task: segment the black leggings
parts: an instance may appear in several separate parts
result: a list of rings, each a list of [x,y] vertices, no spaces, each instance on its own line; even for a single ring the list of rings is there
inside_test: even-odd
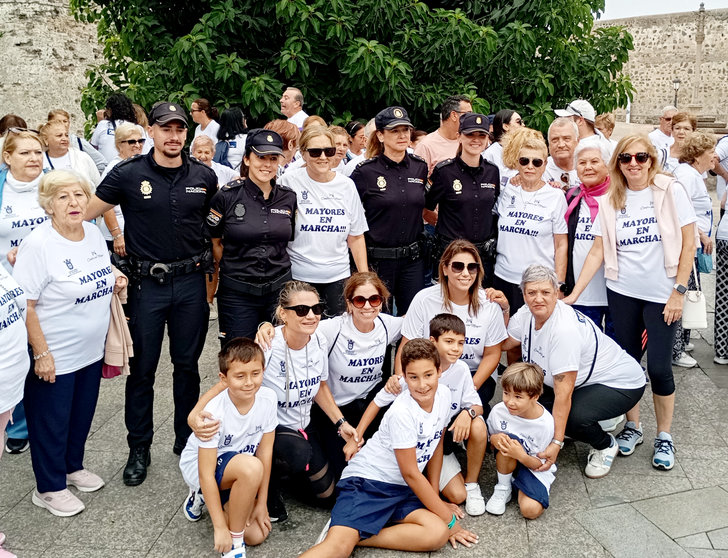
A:
[[[523,306],[525,302],[519,284],[511,283],[495,275],[493,281],[493,287],[498,290],[502,291],[508,300],[510,307],[510,316],[513,316],[519,308]]]
[[[639,363],[644,352],[642,348],[642,335],[645,328],[647,332],[647,370],[653,393],[659,396],[669,396],[675,392],[675,387],[672,368],[672,348],[677,322],[667,325],[662,314],[665,304],[645,301],[616,293],[607,288],[608,305],[614,324],[616,342]]]
[[[601,384],[593,384],[573,390],[571,402],[571,407],[566,425],[565,434],[571,438],[586,443],[599,451],[610,446],[610,435],[603,431],[598,421],[612,418],[625,413],[636,405],[640,400],[646,387],[634,389],[621,389],[608,387]],[[554,390],[548,386],[544,386],[544,392],[538,401],[552,413],[554,401]]]

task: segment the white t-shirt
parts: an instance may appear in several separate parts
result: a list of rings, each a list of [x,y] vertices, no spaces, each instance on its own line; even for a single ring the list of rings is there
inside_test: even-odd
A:
[[[677,168],[680,164],[679,159],[670,155],[669,150],[667,151],[668,155],[663,167],[664,171],[674,174]]]
[[[430,320],[438,314],[447,312],[456,315],[462,319],[466,327],[466,336],[464,350],[461,358],[468,366],[471,373],[475,373],[480,363],[485,348],[497,345],[507,338],[507,333],[504,322],[502,311],[499,305],[486,299],[485,290],[479,289],[480,309],[476,316],[471,316],[468,311],[468,306],[452,304],[450,311],[445,307],[440,285],[433,285],[418,292],[413,299],[404,320],[402,327],[402,335],[408,339],[421,338],[429,339]]]
[[[654,146],[658,151],[661,149],[669,149],[674,142],[674,137],[664,134],[660,128],[656,128],[656,129],[649,133],[648,137]]]
[[[623,295],[657,303],[666,303],[673,289],[675,277],[668,277],[666,273],[662,240],[655,214],[652,189],[648,187],[640,191],[626,190],[626,207],[616,213],[616,232],[618,277],[616,281],[607,279],[606,284],[609,289]],[[680,227],[696,222],[695,213],[683,187],[676,183],[671,188]],[[598,216],[592,229],[594,236],[602,236],[600,220]]]
[[[309,116],[304,110],[300,110],[286,120],[294,124],[301,130],[303,126],[305,119]]]
[[[113,209],[120,231],[114,231],[114,235],[109,231],[102,214],[96,221],[106,241],[113,241],[113,236],[124,232],[124,219],[123,214],[119,205],[115,205]],[[102,181],[110,171],[112,169],[119,163],[123,161],[120,156],[116,155],[108,164],[101,176]]]
[[[44,155],[44,170],[73,170],[69,153],[70,153],[70,149],[64,156],[58,157],[50,157],[47,151]]]
[[[317,331],[326,339],[329,350],[328,358],[329,376],[328,384],[336,402],[339,407],[366,396],[382,378],[382,368],[387,346],[398,341],[401,337],[402,318],[380,313],[374,322],[374,328],[371,332],[363,333],[356,328],[349,313],[320,321]]]
[[[377,431],[373,436],[351,460],[342,473],[342,478],[359,477],[391,484],[407,485],[400,471],[394,450],[416,448],[417,468],[422,472],[436,449],[444,428],[448,423],[450,404],[450,392],[446,386],[439,384],[431,412],[426,412],[411,396],[409,392],[402,393],[386,412]]]
[[[227,140],[228,148],[227,159],[233,170],[238,170],[244,155],[247,136],[247,134],[237,134],[233,140]]]
[[[60,235],[48,220],[35,229],[21,244],[13,272],[13,276],[26,293],[28,299],[37,301],[35,309],[48,346],[53,355],[57,375],[74,372],[103,358],[106,335],[109,327],[111,298],[115,282],[107,248],[102,235],[97,226],[87,222],[83,222],[84,238],[79,241],[71,241]]]
[[[34,180],[28,183],[17,181],[8,170],[0,199],[0,262],[8,273],[12,273],[12,267],[8,261],[6,256],[11,249],[19,247],[24,238],[28,236],[33,229],[49,218],[38,202],[38,185],[43,175],[42,173]]]
[[[218,133],[220,126],[218,122],[214,120],[211,120],[203,131],[201,125],[199,125],[195,128],[194,139],[201,135],[205,135],[211,138],[215,145],[218,141]]]
[[[469,368],[462,360],[458,360],[444,371],[439,379],[439,383],[448,387],[451,395],[451,403],[448,424],[458,413],[475,405],[482,406],[482,402],[475,388]],[[393,403],[399,395],[390,394],[383,387],[377,394],[373,400],[380,409]],[[400,377],[399,383],[402,390],[400,395],[409,390],[404,377]]]
[[[353,157],[349,162],[345,164],[342,174],[348,177],[351,175],[360,162],[366,160],[365,151],[362,152],[362,153]]]
[[[500,433],[508,434],[517,438],[529,456],[538,458],[537,454],[545,450],[554,437],[554,418],[545,408],[541,407],[543,411],[540,417],[533,419],[527,419],[510,413],[504,403],[500,402],[493,407],[486,422],[488,428],[489,436]],[[548,492],[555,478],[556,466],[554,463],[549,470],[541,472],[530,469],[531,473],[542,483]]]
[[[690,164],[684,163],[677,166],[674,173],[675,177],[683,186],[693,206],[696,216],[699,230],[709,235],[712,235],[712,224],[713,220],[712,203],[711,197],[708,193],[705,182],[701,174]]]
[[[198,467],[198,448],[217,448],[217,455],[229,452],[251,455],[255,455],[264,434],[274,431],[278,423],[277,416],[277,403],[275,394],[263,385],[256,394],[254,403],[245,415],[241,414],[231,400],[227,388],[215,397],[203,409],[212,414],[213,418],[220,420],[220,427],[211,440],[204,442],[198,439],[194,433],[190,435],[180,458],[179,466],[185,481],[191,489],[198,490],[200,486]]]
[[[349,236],[363,235],[368,229],[363,207],[355,186],[352,180],[336,172],[332,181],[324,183],[317,182],[310,178],[306,169],[302,168],[285,173],[280,179],[280,183],[296,192],[298,208],[295,221],[295,238],[288,246],[293,278],[313,283],[331,283],[350,276],[349,254],[347,240]]]
[[[716,231],[716,240],[728,240],[728,218],[724,215],[720,221]]]
[[[553,269],[555,265],[554,254],[554,234],[567,234],[568,230],[564,215],[567,208],[564,193],[546,184],[536,191],[528,192],[508,182],[498,199],[497,210],[499,217],[498,227],[497,254],[495,268],[495,275],[513,284],[520,284],[523,271],[531,264],[541,264]]]
[[[279,425],[296,430],[306,428],[310,421],[311,407],[320,387],[320,382],[328,380],[328,364],[327,355],[328,347],[321,333],[315,332],[306,346],[298,351],[288,348],[282,332],[282,326],[277,326],[271,348],[265,352],[266,367],[264,373],[263,385],[273,390],[277,399]]]
[[[217,177],[218,181],[218,186],[224,185],[236,179],[239,175],[239,171],[226,166],[215,161],[211,161],[211,167],[215,173]]]
[[[569,189],[578,186],[581,182],[578,177],[575,168],[570,171],[565,171],[558,167],[550,155],[547,160],[546,167],[542,179],[546,182],[550,182],[552,181],[560,187]],[[561,180],[561,177],[565,172],[568,176],[568,183]]]
[[[594,236],[592,232],[592,223],[590,209],[584,200],[581,200],[579,209],[579,218],[575,233],[572,257],[575,280],[579,277],[586,258],[593,244]],[[604,267],[602,263],[592,279],[574,304],[588,306],[607,306],[606,282],[604,275]]]
[[[109,161],[118,155],[118,151],[115,145],[115,128],[126,122],[123,120],[117,120],[113,123],[107,120],[102,120],[97,125],[91,137],[90,143]]]
[[[0,363],[0,413],[10,410],[23,399],[24,382],[29,370],[29,360],[27,334],[25,322],[26,314],[26,294],[11,275],[6,271],[4,267],[0,266],[0,347],[2,347],[2,357]]]
[[[518,171],[510,168],[505,165],[503,161],[503,148],[501,144],[497,142],[493,142],[482,154],[485,160],[497,166],[499,170],[501,183],[501,191],[505,187],[509,179],[519,173]]]
[[[535,363],[542,367],[545,375],[543,382],[551,388],[554,384],[554,375],[577,370],[576,386],[600,384],[609,387],[623,389],[636,389],[646,384],[645,375],[640,365],[631,357],[613,340],[601,332],[589,318],[559,300],[556,305],[552,314],[540,329],[536,329],[534,320],[528,306],[522,306],[510,320],[508,328],[508,335],[521,343],[522,361]],[[589,372],[594,361],[594,370],[589,378]],[[598,341],[598,353],[594,359]]]
[[[728,138],[721,138],[717,143],[715,149],[715,153],[722,167],[726,170],[728,170]],[[723,196],[726,191],[726,180],[718,174],[716,185],[716,192],[718,201],[721,201]]]
[[[59,158],[51,158],[46,151],[43,159],[45,171],[54,170],[70,170],[84,177],[91,185],[92,191],[98,186],[100,179],[99,172],[92,158],[88,154],[73,147],[70,147],[66,155]]]

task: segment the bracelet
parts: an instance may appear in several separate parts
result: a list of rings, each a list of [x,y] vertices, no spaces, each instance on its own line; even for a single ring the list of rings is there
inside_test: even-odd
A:
[[[564,441],[562,441],[556,440],[554,437],[551,442],[552,444],[556,444],[558,446],[563,449],[564,445]]]
[[[455,524],[457,520],[455,513],[453,513],[451,521],[447,524],[448,529],[452,529]]]
[[[123,233],[119,233],[119,234],[112,237],[113,242],[119,238],[123,237],[124,235]]]
[[[335,428],[339,429],[343,424],[347,422],[346,418],[342,416],[335,424]]]
[[[257,327],[257,331],[260,331],[261,327],[266,324],[271,323],[267,321],[262,321],[264,322],[259,323]]]
[[[109,231],[109,232],[113,232],[112,233],[117,230],[120,230],[120,227],[118,226],[114,228]]]
[[[47,356],[51,353],[50,349],[47,349],[47,350],[39,354],[35,354],[33,355],[33,359],[36,361]]]
[[[510,311],[510,306],[506,307],[508,308],[502,310],[503,315],[504,314],[508,314]]]

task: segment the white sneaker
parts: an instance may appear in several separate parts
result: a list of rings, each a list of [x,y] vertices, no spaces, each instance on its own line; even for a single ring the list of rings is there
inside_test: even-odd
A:
[[[714,363],[721,365],[728,365],[728,358],[723,357],[715,356],[713,360]]]
[[[507,503],[511,500],[512,492],[512,488],[497,484],[494,488],[493,494],[486,504],[486,511],[491,514],[496,515],[502,515],[505,511]]]
[[[201,518],[205,505],[204,499],[201,490],[193,490],[191,488],[183,506],[183,512],[185,516],[189,521],[194,522],[198,521]]]
[[[589,453],[588,460],[585,470],[585,475],[589,478],[595,479],[604,477],[609,473],[615,456],[617,455],[619,448],[614,438],[610,433],[611,446],[601,450],[591,449]]]
[[[221,553],[221,558],[246,558],[246,546],[243,541],[242,545],[237,547],[233,546],[231,550],[225,553]]]
[[[210,308],[209,318],[210,322],[218,319],[218,313],[215,307],[215,303],[213,303],[215,302],[209,303],[209,310]]]
[[[467,514],[471,516],[480,516],[486,511],[485,501],[479,485],[475,482],[475,486],[471,488],[466,488],[466,498],[465,509]]]
[[[690,342],[689,342],[685,344],[684,349],[686,352],[690,352],[694,350],[695,346],[694,343]]]
[[[82,469],[67,475],[67,485],[75,486],[80,492],[93,492],[98,490],[106,484],[101,477],[85,469]]]
[[[69,517],[77,514],[81,512],[85,509],[83,502],[74,495],[67,489],[59,491],[40,493],[35,489],[32,494],[32,502],[37,506],[45,508],[54,515],[61,517]]]
[[[672,365],[687,368],[691,368],[697,365],[697,361],[689,355],[684,351],[676,358],[672,360]]]
[[[600,426],[604,432],[613,432],[622,421],[625,417],[625,415],[620,415],[620,416],[610,419],[603,420],[599,421]]]

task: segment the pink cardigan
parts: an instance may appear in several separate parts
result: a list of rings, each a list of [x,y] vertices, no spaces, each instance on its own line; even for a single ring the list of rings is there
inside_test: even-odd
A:
[[[127,302],[127,290],[125,288],[117,294],[112,294],[111,307],[111,317],[106,340],[103,370],[103,377],[110,378],[122,374],[129,375],[129,358],[134,356],[132,340],[122,305]],[[112,267],[115,277],[124,275],[116,267]]]

